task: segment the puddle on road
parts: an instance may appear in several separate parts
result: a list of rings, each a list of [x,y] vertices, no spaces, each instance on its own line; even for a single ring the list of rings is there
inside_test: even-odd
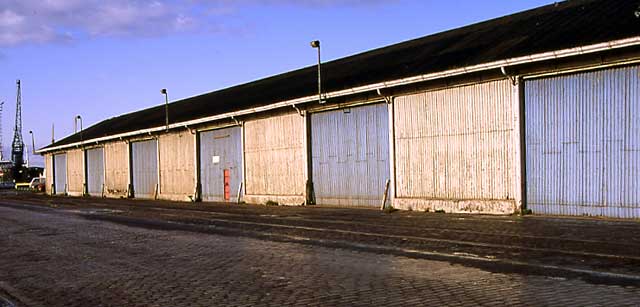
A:
[[[263,217],[267,217],[276,218],[281,216],[269,214],[262,214],[258,216]]]
[[[123,212],[122,210],[108,209],[99,209],[85,208],[87,209],[82,209],[64,210],[64,212],[80,214],[98,215],[99,214],[118,214]]]
[[[4,297],[0,296],[0,307],[16,307],[16,305],[12,302]]]
[[[265,214],[261,214],[260,217],[276,218],[291,219],[302,219],[306,218],[304,216],[296,215],[283,215]]]
[[[483,258],[479,256],[479,255],[471,253],[463,252],[454,252],[453,254],[457,256],[469,257],[474,258]]]

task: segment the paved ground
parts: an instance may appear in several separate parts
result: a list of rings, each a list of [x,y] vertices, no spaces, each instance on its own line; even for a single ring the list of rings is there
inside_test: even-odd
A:
[[[442,306],[453,305],[634,306],[640,305],[640,287],[633,279],[638,249],[639,223],[595,220],[503,217],[480,217],[409,213],[382,214],[376,211],[328,208],[279,208],[246,206],[192,205],[168,203],[32,197],[3,195],[0,204],[0,296],[24,306],[141,306],[288,305],[423,305]],[[524,261],[537,252],[550,261]],[[597,272],[623,274],[626,278],[617,279]],[[537,236],[530,233],[532,227],[540,228]],[[492,248],[494,253],[473,253]],[[515,259],[524,264],[514,266]],[[577,262],[594,262],[580,266]],[[568,258],[562,266],[562,255]],[[550,264],[559,268],[539,266]]]

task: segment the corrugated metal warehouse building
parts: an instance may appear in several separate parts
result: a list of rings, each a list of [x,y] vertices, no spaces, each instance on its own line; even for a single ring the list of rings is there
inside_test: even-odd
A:
[[[323,64],[323,103],[318,102],[315,66],[178,101],[169,104],[169,132],[165,126],[165,106],[159,106],[106,120],[75,134],[39,150],[45,156],[50,194],[82,195],[200,201],[331,205],[380,207],[384,201],[400,209],[453,212],[516,213],[528,208],[535,213],[640,218],[640,74],[640,2],[633,0],[608,1],[580,0],[563,2],[370,51]]]

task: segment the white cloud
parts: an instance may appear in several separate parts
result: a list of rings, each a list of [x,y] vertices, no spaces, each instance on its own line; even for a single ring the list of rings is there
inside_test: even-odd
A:
[[[351,6],[373,5],[395,0],[227,0],[24,0],[0,0],[0,47],[8,47],[32,43],[64,42],[87,36],[91,37],[114,36],[156,36],[182,32],[201,31],[224,31],[225,27],[221,20],[216,20],[214,16],[237,14],[241,8],[251,6],[267,6],[278,5],[310,7]]]
[[[30,22],[26,16],[11,10],[5,9],[0,11],[0,45],[16,45],[28,42],[45,42],[58,39],[63,39],[63,35],[59,34],[46,24]]]
[[[13,46],[28,43],[37,43],[67,41],[81,36],[142,35],[160,35],[180,31],[190,30],[189,26],[195,24],[181,10],[169,6],[166,1],[152,0],[137,0],[133,1],[119,0],[104,1],[100,0],[5,0],[0,3],[0,46]]]

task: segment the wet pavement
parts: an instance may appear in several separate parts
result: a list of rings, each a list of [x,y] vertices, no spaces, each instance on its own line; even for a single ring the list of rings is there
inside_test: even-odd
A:
[[[483,306],[502,305],[567,306],[640,305],[640,287],[634,280],[638,269],[640,224],[636,221],[526,217],[471,216],[398,212],[387,214],[372,210],[310,207],[302,208],[199,204],[85,198],[81,199],[4,194],[0,201],[0,296],[27,306],[107,306],[318,305],[382,305]]]

